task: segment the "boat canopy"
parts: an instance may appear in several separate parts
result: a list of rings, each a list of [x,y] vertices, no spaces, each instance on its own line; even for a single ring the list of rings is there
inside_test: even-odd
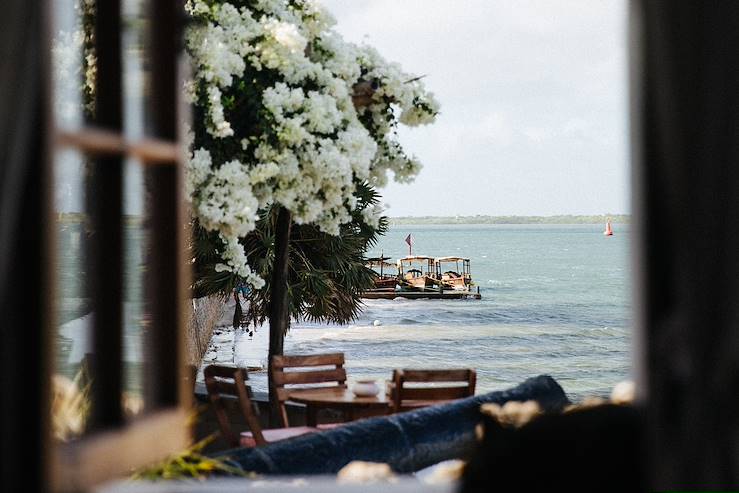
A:
[[[391,257],[386,257],[382,256],[380,257],[376,257],[368,258],[366,259],[368,263],[370,263],[383,262],[391,259]]]
[[[452,256],[448,256],[446,257],[440,257],[435,259],[436,264],[437,263],[446,262],[454,262],[463,261],[468,262],[471,260],[468,258],[458,257]]]
[[[434,267],[434,258],[427,256],[407,256],[399,259],[397,262],[397,266],[399,274],[403,275],[407,267],[411,271],[420,271],[414,267],[414,263],[418,264],[419,263],[423,266],[422,268],[429,274],[431,274]]]
[[[407,256],[402,258],[401,258],[397,261],[400,262],[404,262],[423,261],[433,261],[434,259],[433,257],[425,256]]]
[[[398,268],[396,264],[384,261],[380,261],[379,259],[368,259],[366,266],[370,268],[377,268],[381,267],[388,268],[394,268],[392,269]]]
[[[468,258],[455,256],[437,257],[435,263],[436,275],[443,280],[452,281],[456,278],[461,280],[462,279],[470,279],[470,259]],[[460,284],[463,288],[466,284]]]

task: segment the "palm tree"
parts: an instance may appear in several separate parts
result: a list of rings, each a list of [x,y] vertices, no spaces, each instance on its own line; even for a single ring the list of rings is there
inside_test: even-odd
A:
[[[344,324],[355,319],[361,305],[361,293],[372,286],[375,274],[366,265],[365,254],[387,230],[387,220],[383,216],[377,229],[368,225],[362,220],[361,210],[378,203],[381,196],[369,185],[365,183],[358,185],[358,205],[353,214],[353,221],[342,226],[338,236],[322,233],[317,226],[290,224],[288,274],[289,314],[291,319]],[[272,271],[275,255],[278,220],[280,207],[274,206],[262,211],[255,230],[242,239],[250,266],[267,282],[262,289],[250,291],[247,297],[249,305],[245,315],[246,321],[259,325],[268,320],[272,286]],[[217,272],[214,266],[221,261],[218,250],[221,246],[217,233],[207,231],[195,223],[193,227],[192,251],[194,260],[193,296],[220,295],[227,299],[242,284],[239,276],[229,271]]]
[[[375,273],[366,266],[365,252],[374,245],[387,228],[387,220],[383,218],[378,228],[373,228],[363,223],[360,210],[377,203],[379,196],[374,189],[363,183],[358,192],[359,206],[354,214],[353,221],[342,226],[338,237],[322,232],[314,225],[291,225],[289,240],[288,283],[289,314],[291,319],[344,324],[355,319],[361,306],[360,294],[373,286]],[[268,317],[272,284],[272,268],[275,255],[276,231],[278,224],[276,207],[264,212],[256,230],[245,238],[245,245],[250,264],[267,282],[263,289],[252,291],[248,297],[250,303],[246,315],[250,322],[261,325]]]
[[[387,219],[382,217],[377,227],[368,226],[362,218],[362,210],[377,204],[381,198],[375,189],[365,182],[357,185],[357,206],[352,214],[352,221],[342,226],[339,235],[335,236],[322,232],[314,225],[291,224],[284,208],[275,205],[262,211],[255,230],[242,239],[250,267],[266,281],[262,289],[249,291],[247,295],[248,307],[242,318],[241,308],[237,301],[235,322],[261,325],[269,318],[270,324],[269,362],[276,355],[282,354],[284,341],[291,319],[344,324],[355,319],[361,307],[361,294],[373,286],[375,273],[366,266],[365,254],[387,230]],[[215,266],[220,260],[218,253],[220,241],[216,233],[208,232],[196,224],[194,228],[193,247],[195,262],[194,296],[218,294],[228,298],[241,284],[240,277],[230,272],[217,272]],[[270,371],[270,399],[274,398]],[[285,251],[282,261],[279,249]]]

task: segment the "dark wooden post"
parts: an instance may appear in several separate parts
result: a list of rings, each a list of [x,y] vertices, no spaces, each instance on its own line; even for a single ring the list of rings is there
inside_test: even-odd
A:
[[[53,198],[49,154],[50,129],[47,125],[51,106],[48,99],[50,83],[48,29],[49,2],[29,2],[11,0],[3,4],[3,15],[0,19],[0,44],[3,54],[0,64],[0,219],[0,312],[2,316],[2,343],[0,347],[0,469],[3,491],[51,491],[52,443],[50,433],[50,391],[49,378],[52,367],[55,283],[53,276],[54,222],[50,220]]]
[[[94,311],[92,336],[94,357],[91,372],[92,406],[90,427],[100,429],[123,425],[123,413],[120,402],[123,384],[123,375],[121,365],[123,350],[122,340],[123,324],[122,301],[123,295],[123,158],[119,154],[95,157],[88,183],[87,209],[93,233],[88,261],[90,281],[89,286]],[[120,0],[97,2],[94,29],[97,54],[95,105],[95,115],[91,123],[106,130],[120,132],[123,126],[122,70],[121,47],[121,7]]]
[[[273,383],[273,378],[271,365],[273,356],[283,355],[284,338],[289,326],[288,292],[289,242],[291,226],[291,213],[281,206],[277,214],[275,229],[275,251],[272,272],[269,313],[270,330],[268,359],[269,363],[268,373],[270,404],[270,419],[275,426],[279,421],[279,405]]]
[[[634,246],[638,261],[635,272],[637,330],[635,334],[640,389],[646,395],[650,490],[731,490],[739,485],[739,90],[739,3],[676,1],[633,1],[631,5],[632,117],[636,240]]]
[[[148,304],[147,308],[151,321],[147,336],[147,379],[153,384],[146,386],[147,405],[153,408],[187,404],[189,399],[184,375],[180,373],[184,361],[183,336],[180,332],[184,316],[182,304],[187,295],[183,287],[189,283],[183,245],[187,222],[183,210],[181,194],[182,187],[182,169],[174,162],[166,165],[146,166],[147,186],[151,192],[148,198],[149,241],[147,248],[146,294]],[[178,136],[178,57],[181,47],[182,25],[182,4],[176,0],[159,0],[151,3],[149,40],[151,57],[151,79],[150,100],[157,110],[148,115],[147,132],[153,137],[174,143]]]

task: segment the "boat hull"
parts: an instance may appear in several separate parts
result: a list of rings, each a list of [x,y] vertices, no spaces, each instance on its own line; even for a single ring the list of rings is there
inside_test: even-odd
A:
[[[417,277],[406,277],[404,280],[404,284],[415,289],[422,289],[420,290],[429,289],[433,289],[435,284],[435,280],[429,276],[423,276]]]
[[[375,279],[375,289],[389,290],[394,290],[397,283],[397,279],[384,277]]]

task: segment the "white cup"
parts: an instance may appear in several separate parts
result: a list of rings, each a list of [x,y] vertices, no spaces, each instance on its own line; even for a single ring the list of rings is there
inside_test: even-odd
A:
[[[378,394],[380,389],[379,388],[374,380],[358,380],[352,387],[352,391],[356,396],[361,397],[370,397],[374,396]]]

